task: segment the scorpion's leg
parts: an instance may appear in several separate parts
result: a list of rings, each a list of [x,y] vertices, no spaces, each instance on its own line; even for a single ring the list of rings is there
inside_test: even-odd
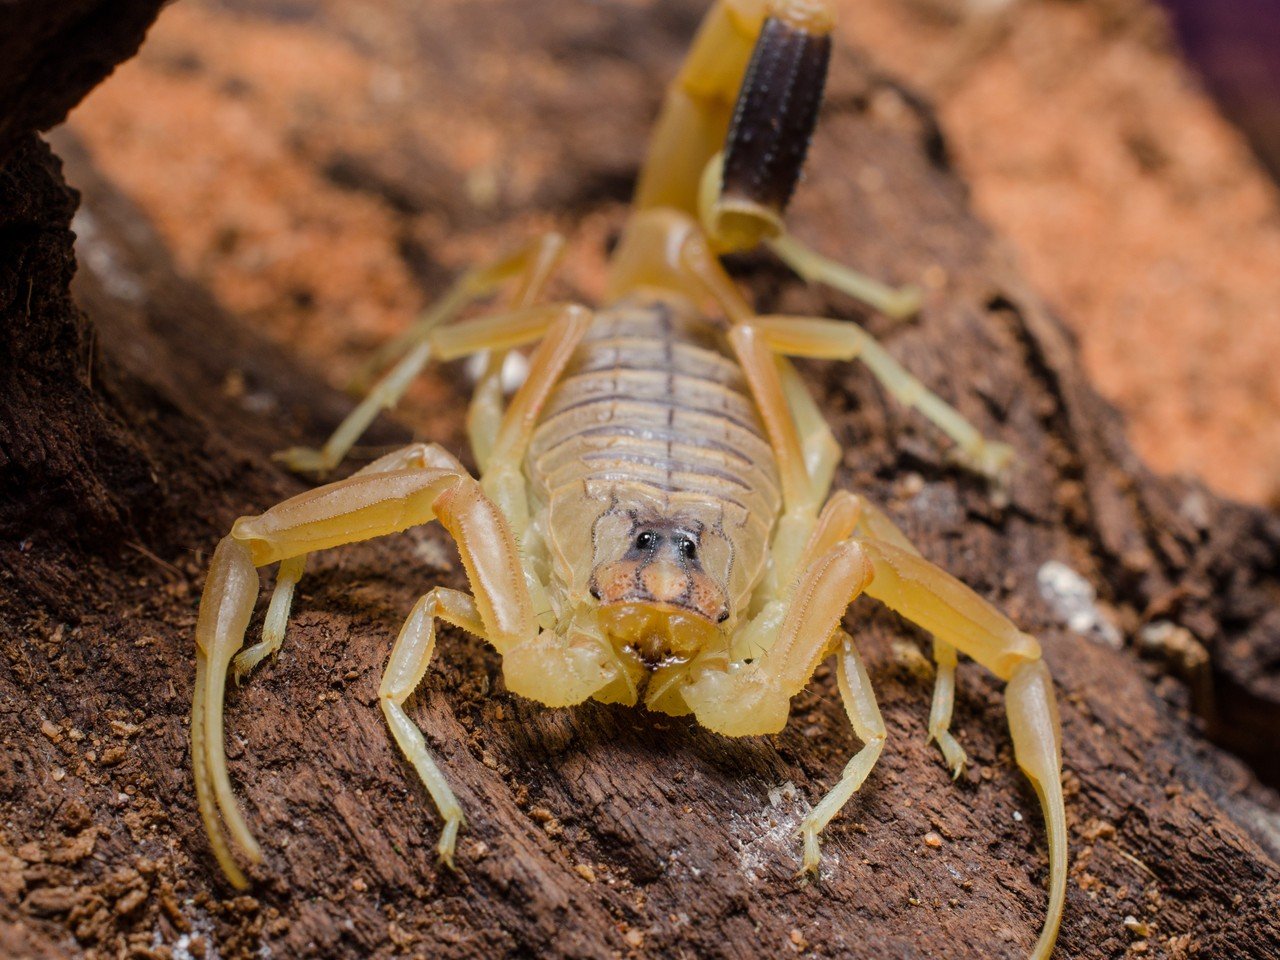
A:
[[[1067,838],[1061,778],[1061,732],[1052,680],[1036,639],[1022,632],[998,610],[953,577],[912,552],[881,540],[865,539],[860,542],[875,571],[866,592],[1006,680],[1006,708],[1017,761],[1037,792],[1046,824],[1049,848],[1049,904],[1045,923],[1031,958],[1037,960],[1047,959],[1056,938],[1065,898]]]
[[[281,562],[278,569],[276,583],[263,625],[262,640],[238,653],[232,663],[232,673],[238,684],[263,660],[277,652],[283,643],[290,610],[296,586],[304,572],[307,558],[305,554]]]
[[[400,631],[379,688],[380,703],[397,744],[415,769],[431,796],[444,823],[437,847],[440,858],[452,867],[457,833],[464,821],[463,811],[429,749],[421,731],[402,707],[426,674],[435,648],[435,619],[441,619],[480,637],[485,637],[485,624],[475,601],[468,593],[436,586],[418,601]]]
[[[515,346],[541,337],[541,342],[530,358],[528,376],[512,400],[493,433],[488,461],[482,477],[482,485],[517,530],[523,531],[529,520],[525,477],[523,472],[524,460],[530,438],[545,404],[558,382],[575,349],[588,330],[594,315],[585,307],[567,304],[559,307],[539,329],[528,328],[520,340],[511,332],[504,346]]]
[[[954,441],[958,458],[964,465],[996,481],[1002,480],[1010,467],[1014,456],[1012,448],[1005,444],[988,440],[952,407],[928,389],[902,366],[870,335],[850,321],[788,316],[765,316],[748,320],[745,325],[774,352],[785,356],[840,360],[860,359],[899,402],[918,411]]]
[[[725,155],[717,154],[708,164],[702,176],[700,191],[699,215],[717,250],[722,253],[749,248],[759,242],[770,248],[778,257],[807,282],[824,284],[857,299],[892,319],[903,320],[913,317],[921,307],[921,291],[913,286],[893,287],[820,254],[808,247],[786,230],[781,208],[777,212],[774,228],[769,234],[751,242],[731,232],[733,202],[725,198],[726,184],[731,183],[724,175]],[[728,148],[733,149],[732,139]]]
[[[778,364],[783,393],[796,425],[804,462],[814,496],[820,502],[828,496],[836,468],[841,460],[843,452],[816,402],[810,389],[789,360],[784,359]]]
[[[296,586],[305,571],[307,553],[283,561],[279,564],[276,583],[264,621],[261,641],[241,651],[234,659],[230,668],[238,684],[264,659],[275,654],[283,643]],[[383,473],[408,466],[431,466],[460,470],[464,469],[455,457],[437,445],[409,447],[373,462],[356,472],[353,476],[375,473]]]
[[[570,648],[539,636],[535,610],[514,536],[504,517],[457,462],[437,446],[416,445],[386,456],[350,478],[303,493],[256,517],[241,518],[218,547],[202,599],[197,634],[197,681],[193,706],[192,749],[199,808],[219,860],[232,883],[242,887],[248,882],[235,865],[217,817],[220,810],[232,837],[256,861],[261,855],[239,812],[227,773],[222,741],[222,708],[227,666],[242,642],[258,589],[255,567],[402,530],[437,518],[455,539],[474,597],[484,637],[506,656],[535,660],[546,678],[535,696],[554,699],[575,695],[579,686],[589,687],[580,700],[613,678],[600,650]],[[399,686],[392,682],[389,696],[398,696]]]
[[[491,294],[503,283],[513,279],[519,281],[511,299],[513,305],[530,305],[541,293],[562,256],[565,244],[564,237],[557,233],[548,233],[490,263],[468,270],[455,280],[442,297],[405,330],[377,350],[361,368],[352,382],[352,389],[367,390],[374,375],[402,357],[416,344],[421,342],[437,327],[448,323],[470,304]]]
[[[506,280],[516,279],[518,284],[513,300],[514,314],[518,315],[540,295],[563,248],[563,239],[557,234],[549,234],[491,265],[468,272],[456,283],[439,304],[387,347],[387,358],[400,357],[346,417],[321,448],[296,447],[276,453],[275,458],[294,471],[323,473],[333,469],[341,462],[380,412],[394,407],[434,356],[432,338],[468,304],[491,293]],[[489,397],[496,388],[500,392],[501,356],[493,359],[476,395]],[[482,462],[487,451],[476,449],[477,458]]]
[[[783,511],[770,547],[772,562],[765,589],[772,597],[781,597],[800,563],[803,549],[814,527],[818,507],[826,491],[818,490],[805,461],[804,446],[783,380],[782,366],[789,362],[775,355],[749,325],[739,323],[730,331],[729,338],[762,418],[779,466],[783,498]]]
[[[933,645],[933,657],[936,669],[936,676],[928,724],[929,739],[937,743],[954,778],[959,778],[967,759],[965,752],[950,732],[955,694],[955,675],[957,664],[957,650],[950,644],[935,638]]]
[[[867,505],[848,493],[836,494],[818,519],[804,554],[803,572],[784,597],[786,612],[772,636],[756,636],[752,651],[763,651],[752,664],[734,663],[727,669],[705,669],[681,694],[705,727],[734,736],[777,732],[785,725],[790,698],[805,685],[827,647],[848,603],[864,590],[953,648],[967,654],[1007,682],[1006,705],[1017,760],[1039,795],[1048,834],[1050,862],[1049,906],[1044,927],[1031,958],[1042,960],[1050,953],[1062,915],[1066,873],[1066,825],[1061,783],[1060,730],[1051,679],[1036,640],[1018,630],[1004,615],[964,585],[911,550],[886,541],[857,535]],[[839,539],[851,530],[855,536]]]
[[[361,402],[352,409],[321,449],[294,447],[276,454],[274,458],[285,463],[291,470],[325,472],[337,466],[381,411],[395,406],[430,359],[451,359],[461,354],[443,355],[440,346],[452,336],[455,325],[433,330],[381,379]],[[559,314],[564,305],[552,305],[521,308],[491,315],[456,326],[467,327],[480,323],[496,345],[509,340],[504,331],[509,329],[521,335],[531,327],[542,330]],[[470,332],[470,339],[481,343],[471,353],[490,348]],[[495,379],[494,384],[499,392],[499,414],[501,388]],[[484,388],[487,379],[478,386]]]
[[[247,878],[237,867],[218,818],[219,810],[232,837],[255,862],[261,859],[260,849],[249,831],[236,802],[227,772],[223,743],[223,701],[227,670],[242,641],[260,588],[255,568],[277,560],[294,567],[311,550],[376,535],[378,531],[350,534],[331,543],[291,550],[280,556],[263,556],[243,531],[263,521],[277,522],[283,515],[340,487],[351,496],[355,488],[364,487],[382,471],[390,478],[400,479],[417,469],[418,479],[434,485],[462,468],[440,448],[414,447],[391,454],[366,468],[363,475],[295,497],[258,518],[243,518],[215,551],[201,600],[197,631],[197,664],[192,717],[192,756],[198,804],[214,852],[229,880],[240,889],[248,886]],[[287,617],[287,602],[281,611],[282,596],[279,586],[267,619],[272,622]],[[428,464],[445,464],[444,468],[426,468]],[[281,580],[291,579],[286,570]]]
[[[892,319],[905,320],[912,318],[919,312],[922,300],[921,290],[914,286],[894,287],[828,258],[809,248],[791,234],[784,231],[778,236],[765,241],[767,246],[796,273],[809,283],[821,283],[840,291],[864,303]]]
[[[936,636],[933,641],[933,658],[937,669],[928,725],[928,739],[937,743],[954,778],[959,776],[967,759],[963,749],[951,734],[950,729],[954,704],[957,654],[954,646]],[[909,553],[920,556],[916,547],[885,513],[869,501],[854,497],[859,503],[854,525],[850,529],[868,537],[889,543]]]
[[[261,859],[261,850],[251,834],[236,803],[227,773],[223,737],[223,693],[229,663],[241,644],[253,611],[260,583],[246,546],[227,536],[216,547],[202,597],[196,631],[196,664],[191,723],[191,754],[198,806],[213,852],[228,880],[238,889],[246,889],[250,883],[235,861],[221,823],[225,820],[227,830],[254,863]]]
[[[878,757],[884,741],[884,730],[866,674],[851,644],[838,628],[847,608],[872,579],[872,566],[857,540],[846,538],[827,548],[832,530],[839,526],[841,508],[825,510],[814,529],[801,574],[780,600],[783,612],[779,619],[771,603],[739,632],[756,634],[753,663],[731,662],[728,668],[706,668],[680,691],[701,725],[729,736],[743,736],[778,732],[785,726],[792,697],[803,689],[830,648],[833,637],[838,637],[840,690],[855,730],[864,745],[846,767],[839,782],[807,817],[801,829],[804,839],[804,870],[818,870],[818,833],[862,783]],[[743,646],[735,636],[733,648]]]
[[[838,782],[808,814],[802,824],[803,850],[802,872],[818,873],[820,859],[818,835],[860,787],[873,768],[882,751],[887,735],[870,680],[851,636],[840,629],[837,633],[839,644],[836,655],[838,685],[845,709],[855,733],[864,745],[846,765]]]

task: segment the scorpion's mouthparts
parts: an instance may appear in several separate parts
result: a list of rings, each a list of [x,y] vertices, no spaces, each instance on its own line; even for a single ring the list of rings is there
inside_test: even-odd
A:
[[[673,604],[625,601],[600,606],[601,623],[607,633],[618,641],[620,647],[628,648],[650,669],[678,661],[684,662],[721,639],[721,632],[716,625],[698,612]]]
[[[674,656],[669,649],[668,638],[664,635],[655,633],[643,637],[630,647],[648,667],[653,668],[671,663],[686,662],[690,659],[686,656]]]

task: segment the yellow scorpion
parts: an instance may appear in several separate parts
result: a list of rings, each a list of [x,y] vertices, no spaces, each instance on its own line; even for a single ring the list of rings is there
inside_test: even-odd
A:
[[[1063,907],[1067,859],[1060,734],[1052,681],[1037,642],[959,581],[925,560],[882,511],[851,491],[829,492],[841,451],[790,359],[861,360],[891,393],[945,431],[968,466],[990,476],[1005,470],[1012,451],[986,439],[849,320],[756,315],[718,261],[721,254],[766,245],[802,276],[860,296],[887,311],[910,310],[910,295],[883,288],[809,250],[786,232],[781,216],[799,177],[825,83],[834,14],[822,0],[717,0],[666,97],[627,226],[611,262],[606,307],[539,301],[564,245],[554,234],[460,278],[438,303],[376,359],[387,371],[321,450],[295,448],[279,456],[295,470],[322,472],[338,465],[380,409],[393,406],[427,363],[483,354],[489,359],[468,411],[468,431],[480,479],[437,444],[414,444],[378,459],[348,478],[307,491],[257,516],[240,518],[214,554],[199,610],[191,747],[199,807],[216,859],[234,886],[247,887],[226,835],[255,863],[262,857],[233,796],[224,754],[223,699],[228,670],[240,677],[281,646],[295,586],[309,554],[438,520],[455,540],[472,592],[435,586],[416,603],[397,637],[378,694],[394,739],[419,775],[444,821],[438,853],[450,865],[464,813],[404,706],[432,661],[438,619],[484,639],[499,651],[508,690],[555,708],[597,699],[695,719],[711,730],[732,737],[777,733],[821,660],[834,653],[840,694],[861,748],[802,823],[803,871],[818,870],[820,833],[870,774],[888,736],[866,670],[842,621],[849,603],[865,592],[933,634],[937,676],[928,731],[957,775],[966,757],[950,733],[957,653],[967,654],[1006,682],[1006,706],[1017,761],[1038,793],[1047,827],[1050,865],[1048,915],[1031,957],[1042,960],[1053,950]],[[257,568],[280,564],[260,643],[239,653],[260,589]],[[504,352],[534,345],[527,378],[507,404],[500,379]],[[510,281],[515,289],[510,310],[455,322],[458,313]]]

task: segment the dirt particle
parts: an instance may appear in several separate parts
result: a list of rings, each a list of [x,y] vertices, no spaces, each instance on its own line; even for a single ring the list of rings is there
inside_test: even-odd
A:
[[[115,903],[115,912],[120,916],[127,916],[139,908],[145,901],[148,894],[145,888],[135,888],[127,893]]]
[[[186,933],[190,931],[190,923],[185,916],[170,884],[166,882],[161,884],[159,899],[160,905],[164,914],[179,932]]]
[[[96,844],[96,840],[99,832],[97,827],[90,826],[65,843],[51,854],[49,858],[52,862],[64,864],[72,864],[77,863],[92,854]]]
[[[25,864],[22,859],[11,854],[0,846],[0,899],[11,902],[16,902],[25,889],[26,881],[24,874]]]
[[[1117,830],[1113,824],[1099,819],[1091,819],[1081,832],[1083,838],[1090,843],[1114,838]]]
[[[115,745],[105,749],[99,759],[99,763],[103,766],[114,766],[119,764],[126,758],[127,754],[126,748],[121,745]]]
[[[533,820],[541,825],[546,833],[552,837],[563,833],[563,827],[551,811],[544,807],[538,806],[530,809],[530,815]]]
[[[51,886],[34,890],[29,894],[24,903],[25,909],[38,916],[43,916],[47,917],[69,912],[76,903],[77,895],[73,887],[66,886]]]
[[[351,884],[352,889],[360,893],[366,892],[369,889],[367,884],[361,877],[356,877]]]
[[[594,883],[596,879],[596,875],[592,865],[581,863],[575,866],[575,872],[586,881],[589,883]]]
[[[1151,934],[1151,928],[1149,923],[1142,921],[1131,915],[1127,915],[1123,921],[1123,925],[1127,931],[1139,938],[1148,938]]]
[[[638,949],[643,946],[645,934],[640,930],[634,928],[627,930],[624,934],[624,938],[631,947]]]
[[[44,851],[36,842],[32,841],[23,844],[18,847],[17,852],[17,856],[28,863],[39,863],[44,862],[46,856]]]
[[[415,935],[405,930],[396,923],[393,922],[388,925],[387,930],[388,939],[397,947],[403,949],[415,943],[417,939]]]

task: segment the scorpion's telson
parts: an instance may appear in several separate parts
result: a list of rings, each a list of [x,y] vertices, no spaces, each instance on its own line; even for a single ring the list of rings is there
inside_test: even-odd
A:
[[[821,105],[831,47],[830,24],[822,21],[797,23],[774,16],[766,19],[742,84],[726,146],[721,173],[721,198],[714,222],[709,225],[712,236],[731,247],[753,247],[761,238],[758,226],[768,224],[770,237],[782,234],[781,218],[798,182]],[[745,212],[746,223],[739,227],[738,222]]]
[[[849,271],[818,258],[785,234],[781,222],[820,96],[831,11],[819,0],[718,0],[668,96],[633,214],[611,263],[608,305],[597,312],[575,304],[538,303],[563,244],[550,236],[463,278],[385,357],[391,368],[320,451],[290,450],[282,458],[297,469],[327,469],[339,463],[379,408],[393,404],[428,361],[485,352],[495,356],[473,399],[468,425],[482,477],[474,480],[454,456],[435,445],[413,445],[235,525],[216,551],[200,605],[192,728],[193,765],[200,810],[219,863],[235,886],[248,886],[226,835],[255,863],[262,856],[236,803],[223,754],[223,699],[227,673],[244,674],[281,644],[293,591],[310,553],[439,520],[456,542],[472,593],[435,586],[413,608],[395,643],[378,694],[394,737],[445,820],[438,852],[451,863],[463,812],[404,705],[430,666],[438,618],[485,639],[500,652],[508,690],[555,707],[595,698],[681,715],[731,737],[778,732],[819,662],[834,654],[840,693],[861,748],[802,825],[804,871],[818,870],[820,833],[869,775],[888,738],[867,673],[842,622],[849,603],[864,591],[932,633],[938,671],[928,730],[957,774],[966,758],[949,731],[958,651],[1007,681],[1006,704],[1017,760],[1040,796],[1049,838],[1049,910],[1031,958],[1045,960],[1056,938],[1065,893],[1066,851],[1059,730],[1052,682],[1037,643],[975,593],[923,558],[885,515],[854,493],[830,490],[840,449],[788,357],[862,360],[890,392],[948,433],[969,465],[991,474],[1007,465],[1009,449],[989,442],[851,321],[754,315],[715,255],[768,239],[790,263],[850,290]],[[261,642],[239,653],[258,593],[257,566],[281,565]],[[497,376],[503,351],[535,344],[526,381],[505,407]],[[509,280],[517,284],[512,310],[455,323],[459,311]],[[782,141],[761,147],[744,139],[769,116]],[[782,99],[766,90],[780,75],[797,87]]]

